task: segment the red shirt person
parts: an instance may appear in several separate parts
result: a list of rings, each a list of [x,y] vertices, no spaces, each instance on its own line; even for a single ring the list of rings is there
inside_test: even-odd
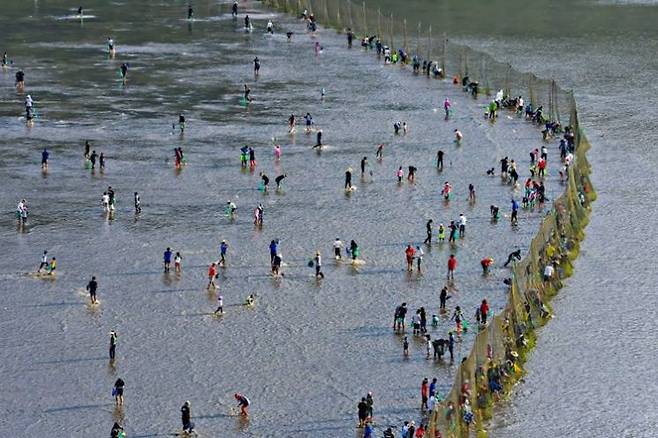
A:
[[[413,260],[416,252],[414,248],[410,245],[408,245],[405,251],[407,266],[407,270],[412,272],[413,268]]]
[[[483,324],[487,324],[487,316],[489,312],[489,306],[486,299],[483,299],[480,306],[480,310],[481,320]]]
[[[494,259],[490,257],[486,257],[480,261],[483,270],[483,274],[487,274],[489,271],[489,267],[493,265],[494,261]]]
[[[428,403],[427,405],[429,394],[429,383],[427,378],[424,378],[421,385],[421,398],[422,400],[421,405],[421,409],[428,409]]]
[[[217,270],[216,263],[213,262],[209,267],[208,270],[208,274],[209,282],[207,288],[210,289],[211,287],[214,288],[216,287],[214,280],[217,275]]]
[[[447,276],[449,280],[454,280],[454,272],[457,266],[457,260],[454,254],[451,254],[448,260],[448,274]]]

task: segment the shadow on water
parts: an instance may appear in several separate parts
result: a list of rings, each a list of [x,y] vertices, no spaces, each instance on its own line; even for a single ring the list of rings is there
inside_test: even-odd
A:
[[[23,305],[19,307],[22,307],[31,308],[52,307],[76,306],[85,306],[85,303],[77,302],[60,302],[56,303],[35,304],[27,305]]]
[[[66,363],[87,362],[96,361],[107,360],[107,357],[94,357],[92,358],[83,358],[65,359],[55,360],[41,361],[33,362],[36,364],[59,364]]]
[[[114,404],[110,403],[108,404],[81,405],[68,406],[64,407],[47,409],[42,412],[47,413],[55,413],[73,411],[78,411],[99,409],[111,412],[108,408],[113,408]]]

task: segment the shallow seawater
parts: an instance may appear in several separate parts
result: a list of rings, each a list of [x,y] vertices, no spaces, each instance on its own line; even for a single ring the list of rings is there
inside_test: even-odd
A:
[[[445,1],[439,6],[428,0],[400,2],[381,0],[374,7],[406,16],[410,24],[420,20],[446,32],[449,38],[483,51],[521,71],[531,71],[544,78],[554,78],[561,87],[574,90],[582,126],[593,147],[588,156],[593,167],[592,181],[598,195],[573,276],[554,302],[555,319],[542,330],[535,350],[527,365],[528,376],[492,427],[491,435],[500,437],[615,436],[643,437],[656,436],[658,411],[654,406],[658,375],[654,364],[658,349],[651,324],[656,317],[655,221],[656,209],[653,192],[658,162],[655,151],[658,134],[654,109],[658,104],[658,84],[655,80],[658,63],[655,53],[658,46],[658,6],[653,0],[558,0],[529,2]]]
[[[506,155],[517,160],[522,178],[528,177],[528,151],[542,145],[538,132],[524,121],[506,113],[493,125],[483,118],[484,98],[474,102],[450,83],[412,76],[409,68],[382,65],[372,53],[346,49],[344,37],[323,28],[312,38],[299,21],[246,4],[256,30],[244,33],[241,19],[231,20],[228,4],[197,2],[194,22],[185,22],[186,6],[146,1],[131,5],[89,1],[84,10],[97,17],[90,21],[58,20],[71,6],[60,1],[50,4],[13,2],[4,9],[0,32],[14,65],[0,76],[2,155],[0,159],[0,239],[6,255],[0,261],[0,283],[3,296],[0,344],[6,436],[102,436],[121,418],[131,436],[156,436],[173,432],[180,426],[179,406],[190,399],[197,428],[205,436],[349,436],[354,432],[356,401],[372,390],[379,426],[419,418],[419,388],[422,377],[438,377],[443,393],[452,385],[454,365],[426,361],[422,342],[413,338],[411,359],[402,358],[401,337],[391,331],[393,309],[403,301],[436,314],[448,256],[454,251],[460,262],[449,308],[460,305],[472,321],[476,304],[485,296],[498,311],[506,300],[502,281],[510,272],[499,267],[513,248],[526,249],[544,212],[522,211],[520,226],[513,229],[506,219],[491,224],[488,205],[497,204],[506,215],[514,191],[484,173]],[[446,244],[426,248],[423,275],[404,273],[404,247],[423,243],[427,218],[446,224],[462,213],[468,217],[467,235],[453,249]],[[217,259],[220,240],[229,241],[228,267],[220,272],[219,291],[225,298],[226,316],[213,317],[218,291],[206,291],[207,264]],[[320,153],[312,149],[315,135],[288,135],[286,121],[290,113],[312,114],[327,146]],[[366,264],[356,267],[330,259],[334,238],[358,241]],[[24,97],[13,89],[13,75],[18,67],[26,71],[26,91],[35,101],[38,118],[31,129],[21,119]],[[43,249],[58,259],[57,279],[35,279],[25,274],[36,269]],[[273,239],[280,239],[286,277],[274,280],[269,274],[268,244]],[[252,399],[252,417],[247,424],[229,415],[236,390]],[[183,254],[183,274],[162,275],[161,258],[166,246]],[[83,143],[106,155],[106,170],[91,172],[83,167]],[[260,171],[271,177],[286,173],[282,191],[262,194],[258,189]],[[115,411],[110,391],[117,376],[126,381],[126,402],[123,414]],[[103,214],[99,198],[108,185],[113,187],[119,201],[113,219]],[[19,199],[27,198],[31,214],[28,228],[18,231],[13,214]],[[253,172],[239,168],[239,147],[253,145],[258,164]],[[318,283],[307,263],[318,249],[323,253],[325,279]],[[108,331],[119,331],[118,358],[112,367],[107,360]],[[90,306],[84,288],[93,274],[99,279],[99,306]],[[395,170],[412,165],[418,168],[417,182],[397,184]],[[554,163],[546,183],[550,199],[561,193]],[[489,277],[482,277],[479,260],[492,255],[498,264]],[[455,198],[447,205],[438,194],[446,179],[455,186]],[[346,168],[353,168],[356,191],[346,195],[342,185]],[[188,164],[180,171],[174,170],[174,147],[183,147]],[[260,202],[264,207],[264,226],[259,230],[252,224],[252,211]],[[453,100],[455,115],[446,122],[440,107],[445,96]],[[239,103],[244,82],[250,85],[254,102],[246,108]],[[468,353],[474,333],[468,333],[457,349],[457,361]],[[48,174],[40,172],[40,151],[46,146],[51,154]],[[223,214],[227,199],[236,202],[239,214],[233,222]],[[409,123],[409,134],[394,137],[392,126],[397,119]],[[133,191],[140,192],[144,211],[136,218],[131,204]],[[171,129],[181,111],[188,118],[184,136]],[[117,56],[110,60],[104,50],[108,35],[116,41]],[[437,149],[445,150],[445,170],[439,174],[434,162]],[[443,318],[431,336],[446,336],[451,323]],[[253,310],[240,305],[251,292],[259,296]],[[254,79],[251,62],[256,55],[262,62],[260,78]],[[278,26],[275,36],[262,33],[270,16]],[[131,65],[126,85],[117,74],[123,62]],[[364,178],[360,178],[359,161],[366,155],[370,164]],[[282,145],[282,161],[273,160],[273,141]],[[469,182],[476,186],[477,202],[467,202]],[[452,141],[456,127],[466,138],[459,148]],[[374,159],[377,144],[385,143],[383,161]],[[550,161],[557,162],[557,148],[550,144]],[[319,40],[324,51],[317,57],[312,46]],[[290,42],[284,37],[287,29],[296,31]]]

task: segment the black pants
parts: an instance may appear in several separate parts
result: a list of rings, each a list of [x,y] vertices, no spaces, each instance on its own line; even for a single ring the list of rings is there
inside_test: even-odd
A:
[[[114,359],[115,358],[115,354],[116,346],[117,345],[113,344],[111,346],[110,344],[109,355],[110,359]]]
[[[514,259],[519,260],[521,259],[520,256],[518,257],[514,254],[513,253],[509,255],[507,260],[504,265],[504,267],[508,266]]]

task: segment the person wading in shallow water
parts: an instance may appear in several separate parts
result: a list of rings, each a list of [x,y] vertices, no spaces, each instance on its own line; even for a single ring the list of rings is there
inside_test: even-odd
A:
[[[113,360],[115,359],[117,342],[118,340],[118,336],[116,332],[117,331],[111,330],[109,334],[110,334],[110,338],[109,355],[110,359]]]
[[[236,393],[235,392],[234,397],[238,402],[238,406],[240,409],[240,414],[245,417],[249,417],[248,409],[249,411],[250,401],[247,397],[240,393]]]
[[[426,224],[426,233],[427,235],[425,241],[424,239],[424,244],[431,245],[432,235],[432,230],[433,220],[429,219]]]
[[[186,401],[181,408],[181,419],[184,433],[192,433],[194,430],[194,423],[191,422],[191,405],[190,401]]]

